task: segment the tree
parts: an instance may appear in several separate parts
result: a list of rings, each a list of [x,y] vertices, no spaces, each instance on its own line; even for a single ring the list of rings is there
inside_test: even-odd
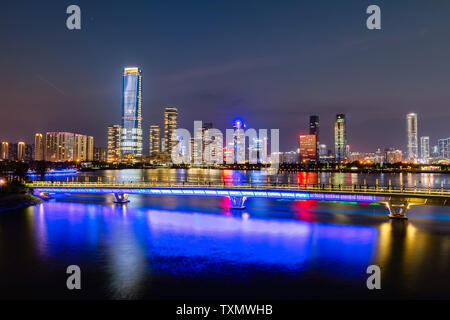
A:
[[[27,164],[23,162],[16,162],[14,165],[13,175],[18,178],[20,182],[22,182],[26,180],[28,178],[27,173],[29,168],[28,164]]]
[[[44,180],[46,172],[48,169],[47,163],[44,161],[39,161],[37,164],[36,169],[36,173],[40,176],[40,180]]]

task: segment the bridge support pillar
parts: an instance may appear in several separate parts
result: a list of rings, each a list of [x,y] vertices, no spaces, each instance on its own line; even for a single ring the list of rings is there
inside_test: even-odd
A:
[[[235,196],[231,196],[229,197],[232,203],[232,205],[230,209],[236,209],[241,210],[245,209],[245,208],[244,204],[247,198],[245,197]]]
[[[114,193],[116,199],[115,203],[122,204],[127,203],[129,202],[128,198],[128,194],[120,193]]]
[[[386,203],[386,207],[387,207],[389,211],[389,215],[388,217],[392,219],[408,219],[406,215],[407,210],[409,209],[410,205],[408,201],[396,202],[390,201]]]

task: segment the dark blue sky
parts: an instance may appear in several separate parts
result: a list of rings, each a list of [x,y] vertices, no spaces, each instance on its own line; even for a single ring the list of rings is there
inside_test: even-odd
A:
[[[293,1],[208,0],[178,1],[2,1],[0,13],[0,98],[0,139],[13,142],[19,140],[32,141],[34,132],[44,132],[50,130],[72,131],[93,135],[98,146],[106,146],[106,125],[120,123],[122,67],[139,66],[143,71],[143,108],[145,149],[148,149],[148,129],[150,124],[163,122],[163,106],[178,106],[180,126],[191,129],[194,119],[212,123],[219,129],[229,128],[233,118],[240,116],[253,128],[280,128],[282,151],[297,148],[297,134],[307,131],[309,114],[318,114],[321,119],[321,142],[331,145],[333,122],[336,113],[346,113],[348,118],[348,140],[353,150],[370,151],[378,147],[391,146],[404,148],[406,143],[405,114],[416,111],[419,116],[419,135],[429,135],[433,145],[437,138],[450,136],[449,124],[450,116],[450,1],[327,1],[323,0]],[[366,9],[369,4],[378,4],[382,10],[382,31],[370,31],[365,28]],[[66,7],[71,4],[80,5],[82,12],[82,31],[68,31],[65,25]]]

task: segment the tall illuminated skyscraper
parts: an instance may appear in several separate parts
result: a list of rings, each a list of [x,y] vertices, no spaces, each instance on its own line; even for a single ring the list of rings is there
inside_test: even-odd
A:
[[[120,125],[110,125],[112,126],[108,126],[108,134],[107,155],[107,161],[111,163],[120,161],[120,137],[121,129]]]
[[[346,124],[345,115],[343,114],[338,114],[336,117],[334,132],[335,148],[335,160],[339,162],[341,161],[345,161],[346,159],[347,137],[346,134]]]
[[[413,113],[409,113],[407,116],[407,160],[410,161],[417,161],[419,157],[418,147],[417,122],[417,114]]]
[[[25,152],[26,146],[25,142],[18,142],[17,145],[17,158],[15,158],[19,161],[21,161],[25,160]]]
[[[151,125],[150,128],[150,154],[152,157],[157,156],[161,153],[161,133],[160,126],[158,125]]]
[[[122,112],[122,128],[120,146],[120,151],[122,156],[127,155],[132,155],[135,157],[142,157],[142,129],[141,125],[142,119],[142,73],[141,69],[134,67],[131,68],[125,68],[123,73]]]
[[[0,159],[7,160],[9,156],[9,143],[7,142],[2,142],[1,144]]]
[[[172,133],[176,131],[178,127],[178,112],[177,108],[173,107],[166,107],[165,109],[164,120],[165,129],[164,135],[165,133],[164,139],[165,153],[170,157],[172,150],[173,146],[177,145],[177,140],[172,140]]]
[[[40,161],[44,160],[44,137],[42,133],[36,133],[35,136],[35,155],[34,157],[36,161]]]
[[[421,155],[421,159],[425,161],[430,157],[430,138],[427,136],[422,136],[420,139]]]

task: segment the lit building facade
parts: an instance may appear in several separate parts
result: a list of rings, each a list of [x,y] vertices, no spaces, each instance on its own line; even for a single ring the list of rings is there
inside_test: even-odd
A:
[[[121,156],[127,155],[132,156],[135,158],[142,156],[142,151],[143,147],[142,140],[142,129],[141,125],[142,119],[142,71],[138,68],[134,67],[132,68],[125,68],[123,74],[122,110],[122,121],[120,147]]]
[[[417,161],[419,157],[418,148],[418,131],[417,118],[417,114],[413,113],[409,113],[407,116],[407,160],[412,162]]]
[[[45,161],[57,162],[74,161],[74,139],[75,135],[73,133],[63,132],[47,132],[45,140]]]
[[[151,125],[150,127],[150,131],[149,138],[150,144],[149,148],[150,152],[150,156],[154,157],[160,155],[161,151],[161,130],[159,125]]]
[[[2,142],[1,145],[0,158],[3,160],[7,160],[9,157],[9,143],[7,142]]]
[[[245,124],[241,119],[236,119],[233,124],[234,132],[233,141],[233,145],[234,163],[241,164],[245,163],[246,153],[246,148],[245,129],[246,125]]]
[[[430,138],[427,136],[422,136],[420,139],[421,157],[421,158],[423,161],[427,161],[430,157]]]
[[[335,161],[341,162],[346,160],[347,146],[346,120],[346,118],[344,114],[337,114],[334,129]]]
[[[87,157],[87,135],[75,134],[74,137],[74,161],[80,162],[82,161],[86,161]]]
[[[88,136],[87,139],[87,155],[86,160],[89,161],[93,161],[94,159],[94,138],[92,136]]]
[[[310,118],[309,124],[310,132],[308,133],[315,135],[316,135],[317,145],[316,149],[317,153],[316,158],[320,157],[319,156],[320,143],[319,140],[320,129],[319,116],[317,115],[311,115]]]
[[[24,161],[26,157],[26,146],[25,142],[18,142],[17,145],[17,155],[16,160],[20,161]]]
[[[108,126],[108,132],[107,153],[108,153],[107,157],[107,161],[111,163],[118,162],[120,159],[120,145],[121,129],[120,125],[110,125],[112,126]]]
[[[177,140],[172,140],[172,134],[177,131],[178,125],[178,112],[177,108],[173,107],[167,107],[165,108],[164,119],[164,144],[165,152],[168,156],[170,160],[170,158],[173,147],[177,144]]]
[[[439,139],[438,142],[438,153],[440,158],[446,159],[450,159],[450,138],[447,138],[443,139]]]
[[[44,135],[41,133],[36,133],[35,136],[35,151],[34,158],[36,161],[40,161],[44,160]]]
[[[400,150],[391,149],[386,151],[386,162],[391,164],[396,163],[402,162],[403,155],[401,150]]]
[[[94,150],[93,161],[101,162],[105,162],[107,161],[108,149],[103,147],[94,147]]]
[[[302,134],[300,135],[299,136],[299,151],[300,161],[317,161],[317,135],[315,134]]]

